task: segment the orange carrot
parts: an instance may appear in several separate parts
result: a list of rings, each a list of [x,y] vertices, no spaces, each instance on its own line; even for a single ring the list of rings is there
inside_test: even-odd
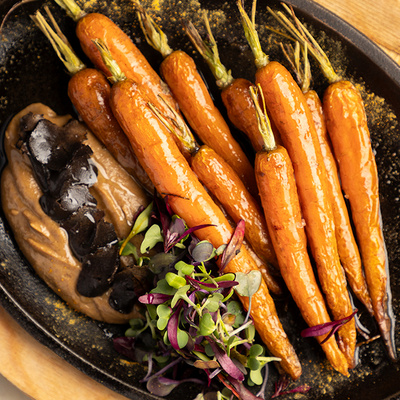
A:
[[[189,227],[205,224],[213,224],[195,232],[200,240],[208,240],[215,247],[228,243],[234,231],[219,207],[212,200],[179,150],[169,131],[149,106],[149,100],[139,85],[116,72],[112,74],[118,79],[111,92],[111,106],[116,117],[132,145],[138,158],[147,172],[160,195],[164,196],[168,195],[170,205],[175,213],[183,218]],[[279,320],[273,301],[263,280],[261,280],[261,286],[252,298],[251,316],[262,339],[274,356],[281,358],[281,366],[293,379],[297,379],[301,373],[301,368],[298,358],[285,333]],[[231,272],[247,272],[258,269],[254,262],[243,245],[240,251],[227,265],[225,270]],[[247,296],[241,299],[245,307],[249,306]],[[103,52],[105,59],[111,55]]]
[[[317,135],[311,113],[301,90],[287,69],[281,64],[275,61],[269,61],[268,57],[262,50],[254,24],[248,17],[239,0],[238,4],[247,38],[254,54],[257,68],[256,77],[256,83],[260,84],[267,107],[279,131],[284,145],[287,150],[292,161],[308,240],[316,265],[320,282],[329,308],[335,320],[340,320],[352,314],[353,310],[348,291],[345,275],[338,255],[333,217],[327,185],[326,173]],[[338,332],[338,344],[346,357],[350,368],[354,367],[355,363],[356,331],[354,318],[349,323],[340,328]]]
[[[248,191],[239,177],[226,161],[221,157],[212,149],[206,145],[199,147],[189,129],[184,126],[179,126],[175,120],[172,125],[158,110],[154,109],[154,111],[172,133],[177,134],[189,153],[193,155],[190,161],[191,167],[201,182],[206,186],[209,191],[218,201],[235,224],[244,219],[246,227],[245,232],[245,237],[255,253],[261,262],[259,269],[270,291],[278,295],[282,295],[282,288],[267,264],[278,266],[276,258],[275,252],[272,246],[268,230],[261,207]]]
[[[251,87],[255,88],[255,85],[247,79],[239,78],[233,78],[231,71],[226,68],[220,60],[218,48],[210,27],[206,12],[204,12],[204,20],[207,33],[207,41],[203,40],[194,25],[189,21],[185,26],[186,32],[192,42],[209,66],[211,71],[215,77],[217,86],[221,89],[221,97],[227,111],[228,118],[237,128],[247,135],[251,142],[253,149],[257,152],[262,149],[263,144],[263,140],[258,128],[258,123],[255,109],[251,98],[250,89]],[[272,126],[276,140],[279,140],[279,133],[273,123]]]
[[[213,101],[204,82],[197,70],[194,60],[186,53],[179,50],[173,51],[169,46],[165,35],[141,6],[135,2],[137,6],[139,19],[147,40],[151,46],[160,52],[164,58],[160,67],[161,73],[170,88],[189,124],[201,141],[216,151],[237,173],[253,196],[257,197],[257,191],[254,170],[246,155],[232,134],[227,123]]]
[[[88,68],[78,57],[56,23],[49,9],[45,7],[46,12],[53,24],[55,32],[38,10],[32,18],[48,39],[71,76],[68,85],[68,95],[77,112],[88,127],[110,152],[114,157],[132,176],[138,182],[150,193],[154,193],[154,187],[139,162],[132,149],[130,144],[115,118],[109,104],[109,99],[111,87],[107,80],[101,72],[92,68]]]
[[[307,244],[292,163],[287,152],[284,147],[275,144],[274,137],[268,119],[259,106],[260,126],[264,143],[264,150],[259,151],[256,155],[255,168],[257,181],[266,219],[279,262],[282,276],[298,307],[304,319],[309,326],[313,326],[330,322],[330,318],[326,308],[325,301],[316,281],[307,250]],[[328,359],[333,367],[344,375],[348,375],[348,364],[345,357],[339,349],[333,336],[321,345]],[[317,337],[318,342],[322,341],[324,337]],[[254,101],[258,102],[255,94]]]
[[[165,105],[167,104],[175,110],[179,109],[178,105],[166,83],[160,77],[137,47],[125,32],[120,29],[111,19],[104,15],[99,13],[87,13],[81,9],[73,0],[56,0],[57,3],[66,10],[69,15],[77,22],[76,29],[76,34],[80,42],[82,49],[95,66],[110,78],[110,74],[100,55],[93,41],[96,39],[102,39],[106,44],[114,58],[118,63],[122,71],[128,78],[133,80],[143,87],[143,89],[152,102],[158,106],[164,113],[169,114],[169,108]],[[186,158],[191,155],[185,154]],[[161,97],[164,101],[159,101]]]
[[[304,60],[304,68],[300,68],[300,55],[299,42],[296,42],[297,50],[290,46],[282,47],[287,58],[290,62],[304,94],[308,106],[311,112],[316,130],[325,166],[327,181],[327,186],[330,196],[335,226],[335,234],[338,247],[338,253],[350,287],[358,298],[365,306],[368,312],[373,315],[372,301],[370,297],[358,247],[354,236],[348,211],[343,195],[337,167],[337,163],[333,154],[332,147],[327,131],[325,118],[322,107],[321,101],[316,91],[310,89],[311,75],[311,71],[308,60],[307,51],[307,47],[302,47],[302,51]]]
[[[326,118],[327,128],[338,164],[343,189],[349,200],[367,283],[372,302],[374,314],[390,357],[396,359],[396,350],[394,340],[394,321],[391,307],[391,296],[389,280],[388,263],[381,222],[378,181],[378,177],[375,160],[370,143],[370,135],[363,103],[361,96],[353,85],[336,74],[328,58],[322,49],[300,21],[296,17],[293,10],[287,9],[296,22],[296,27],[289,22],[290,31],[294,37],[309,48],[310,52],[319,64],[323,73],[330,84],[326,90],[323,99],[323,108]],[[287,22],[287,18],[281,13],[277,13],[279,17]]]

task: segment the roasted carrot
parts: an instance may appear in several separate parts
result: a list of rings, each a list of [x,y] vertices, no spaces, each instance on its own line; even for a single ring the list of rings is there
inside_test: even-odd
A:
[[[162,196],[168,195],[170,205],[175,213],[183,218],[189,227],[205,224],[212,224],[195,232],[200,240],[208,240],[215,247],[228,243],[231,237],[233,230],[220,208],[214,203],[179,150],[169,131],[149,106],[149,100],[139,85],[119,73],[115,64],[112,70],[117,83],[113,85],[111,93],[111,106],[116,117],[131,143],[138,158],[147,172],[158,192]],[[261,279],[261,286],[252,299],[251,315],[255,325],[262,339],[274,356],[281,358],[281,366],[293,379],[297,379],[301,373],[301,368],[298,358],[283,329],[276,312],[275,306],[265,283]],[[243,245],[240,251],[226,266],[225,271],[236,272],[247,272],[258,269]],[[247,297],[241,299],[245,307],[249,306]],[[111,55],[103,50],[105,59]]]
[[[76,34],[84,52],[94,65],[107,76],[110,76],[107,68],[98,52],[93,40],[100,39],[104,41],[125,75],[136,82],[143,87],[151,101],[159,107],[163,112],[168,114],[170,111],[166,104],[176,110],[180,109],[167,84],[163,81],[128,35],[114,23],[111,19],[104,15],[99,13],[87,13],[78,6],[74,0],[55,0],[62,8],[66,9],[68,14],[77,22],[76,29]],[[191,155],[185,154],[185,158]],[[164,101],[159,101],[161,97]]]
[[[109,103],[109,99],[111,87],[107,80],[101,72],[92,68],[88,68],[78,57],[56,23],[49,9],[45,7],[46,12],[54,25],[54,31],[38,10],[32,19],[50,41],[60,59],[65,66],[71,77],[68,83],[68,95],[77,112],[88,127],[110,152],[114,157],[132,176],[137,182],[151,194],[154,192],[154,187],[135,155],[127,138],[112,113]]]
[[[262,149],[263,145],[263,141],[258,128],[257,117],[251,97],[250,92],[250,87],[256,87],[251,81],[243,78],[233,78],[231,71],[226,68],[221,61],[219,55],[218,47],[210,27],[206,12],[204,12],[204,20],[207,33],[207,41],[203,40],[194,25],[189,21],[185,26],[185,31],[192,42],[209,66],[211,71],[215,77],[217,86],[221,89],[221,97],[227,112],[228,117],[233,124],[240,130],[247,135],[251,142],[253,148],[256,152]],[[274,125],[272,127],[277,140],[279,140],[279,133]]]
[[[326,123],[321,101],[319,96],[315,90],[310,89],[311,77],[311,71],[308,59],[307,46],[302,46],[301,50],[304,60],[304,68],[301,68],[300,57],[300,48],[298,40],[295,49],[291,46],[283,46],[283,50],[293,69],[306,99],[307,104],[311,112],[316,130],[325,166],[327,179],[327,185],[331,201],[335,226],[335,234],[338,247],[338,251],[341,262],[346,274],[349,285],[357,297],[365,306],[368,312],[373,316],[373,308],[366,281],[359,251],[353,232],[347,206],[344,199],[338,172],[337,163],[333,153],[332,146],[327,132]]]
[[[269,265],[279,267],[261,207],[248,191],[239,177],[226,161],[212,149],[206,145],[199,146],[186,126],[179,126],[176,121],[169,121],[157,110],[153,108],[155,112],[172,133],[177,134],[179,138],[192,156],[190,160],[190,166],[203,184],[218,201],[235,224],[241,220],[245,220],[245,237],[255,253],[261,262],[258,266],[269,289],[274,294],[280,295],[284,292]]]
[[[261,86],[263,95],[269,112],[277,127],[284,145],[292,161],[309,245],[315,261],[321,286],[334,319],[339,320],[352,314],[353,310],[347,287],[345,275],[338,255],[332,210],[327,185],[326,173],[317,135],[311,113],[301,90],[287,69],[281,64],[275,61],[270,61],[267,55],[262,51],[261,46],[254,24],[246,14],[240,0],[238,4],[247,38],[255,57],[257,69],[255,81]],[[350,368],[354,367],[355,363],[356,331],[354,318],[348,323],[338,330],[338,344],[346,357]]]
[[[391,306],[391,297],[387,256],[382,228],[380,210],[378,177],[375,159],[371,146],[367,121],[362,99],[356,88],[348,81],[341,81],[330,85],[325,92],[323,100],[328,129],[336,157],[338,161],[342,185],[344,191],[349,201],[352,213],[352,219],[354,223],[374,312],[374,316],[377,321],[384,341],[390,357],[396,359],[396,351],[394,341],[394,321]]]
[[[147,12],[135,1],[142,28],[150,45],[161,53],[164,59],[160,67],[161,74],[169,86],[190,126],[203,143],[215,150],[237,173],[253,196],[258,197],[253,168],[246,155],[238,143],[234,138],[227,123],[214,103],[202,78],[198,72],[194,60],[186,53],[180,50],[173,51],[169,46],[167,38]]]
[[[294,175],[293,167],[288,154],[284,147],[276,145],[268,117],[258,104],[258,100],[254,92],[254,101],[258,110],[259,118],[259,129],[262,134],[264,144],[263,149],[256,154],[255,169],[257,182],[266,220],[271,233],[271,238],[280,264],[282,276],[305,321],[309,326],[313,326],[330,322],[329,314],[326,308],[325,301],[315,278],[307,248],[307,242]],[[345,375],[348,375],[348,364],[345,357],[338,347],[334,337],[330,339],[321,345],[333,368]],[[324,337],[317,337],[318,342],[322,341]]]
[[[323,95],[323,108],[326,119],[328,133],[332,143],[335,156],[338,163],[342,187],[349,201],[357,239],[375,317],[390,357],[396,359],[396,350],[394,340],[394,321],[392,312],[388,265],[380,212],[378,175],[374,155],[372,151],[369,131],[363,101],[361,96],[353,84],[339,76],[335,71],[325,53],[305,27],[296,17],[292,9],[286,8],[295,20],[295,25],[290,23],[291,32],[300,42],[307,45],[311,54],[319,64],[323,73],[330,84]],[[283,13],[277,15],[284,19]]]

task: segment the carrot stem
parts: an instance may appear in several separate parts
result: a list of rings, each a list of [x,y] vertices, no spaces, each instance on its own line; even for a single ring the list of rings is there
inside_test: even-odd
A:
[[[54,0],[59,6],[65,10],[66,10],[68,16],[69,16],[76,22],[84,16],[86,15],[86,12],[79,7],[77,3],[73,0]]]
[[[57,55],[67,69],[70,74],[73,75],[81,70],[85,69],[86,65],[81,61],[72,49],[66,37],[62,34],[51,13],[49,9],[45,7],[45,9],[51,20],[58,34],[54,31],[39,11],[36,12],[31,18],[43,33],[47,37],[55,51]]]
[[[222,63],[220,59],[217,44],[211,30],[206,10],[204,11],[203,18],[207,32],[209,43],[202,39],[198,31],[190,21],[185,26],[186,32],[193,44],[207,63],[217,82],[218,88],[223,89],[231,85],[234,80],[231,73]]]
[[[259,37],[255,27],[254,18],[256,0],[253,0],[253,6],[252,11],[253,15],[251,21],[244,9],[242,4],[242,0],[238,0],[237,3],[241,16],[241,20],[246,38],[250,46],[254,56],[257,69],[259,69],[265,66],[269,63],[269,57],[263,52]]]
[[[107,46],[101,39],[96,39],[92,41],[98,49],[101,55],[102,59],[104,63],[107,67],[111,74],[108,78],[112,83],[116,83],[121,81],[126,80],[126,75],[124,74],[119,66],[112,56]]]
[[[141,5],[138,0],[133,0],[134,5],[137,9],[137,14],[141,28],[145,36],[147,43],[157,51],[161,53],[164,58],[173,52],[172,48],[168,44],[168,38],[161,29],[155,22],[153,19]]]

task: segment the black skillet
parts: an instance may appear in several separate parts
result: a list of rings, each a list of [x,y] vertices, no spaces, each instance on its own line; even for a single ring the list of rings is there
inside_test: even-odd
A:
[[[146,372],[142,366],[128,366],[112,348],[112,337],[123,334],[124,327],[98,323],[72,311],[37,277],[16,246],[3,214],[0,209],[0,301],[10,314],[32,335],[74,366],[118,393],[133,399],[151,398],[140,381]],[[399,316],[400,282],[400,251],[398,238],[400,230],[400,157],[400,130],[398,123],[400,116],[400,68],[363,35],[321,7],[308,0],[291,0],[299,15],[313,27],[314,33],[328,52],[336,67],[343,68],[347,76],[360,85],[365,100],[379,172],[382,213],[390,267],[394,314]],[[8,117],[33,102],[43,102],[59,113],[74,112],[66,95],[67,75],[44,37],[34,26],[28,16],[44,3],[37,1],[20,7],[10,16],[5,26],[0,48],[0,123],[5,123]],[[313,340],[300,339],[299,332],[305,327],[293,302],[278,301],[277,305],[285,328],[302,361],[304,372],[299,384],[308,383],[313,389],[306,395],[306,399],[355,399],[374,400],[393,399],[400,390],[400,367],[398,362],[390,361],[380,340],[361,347],[358,366],[348,379],[343,378],[328,368],[320,349]],[[234,0],[226,2],[211,0],[202,2],[204,8],[215,11],[214,15],[222,17],[219,8],[227,18],[225,22],[219,19],[216,34],[223,62],[233,70],[234,76],[252,79],[255,72],[251,56],[242,33]],[[133,34],[138,45],[156,69],[162,59],[144,41],[129,3],[100,1],[90,2],[91,9],[105,13],[117,21],[124,30]],[[162,25],[169,36],[172,47],[194,52],[180,28],[179,17],[198,18],[198,13],[186,13],[188,9],[199,6],[197,1],[184,1],[173,7],[169,6],[170,0],[164,0]],[[58,21],[75,49],[80,49],[74,37],[74,24],[55,4],[49,4]],[[207,68],[201,59],[195,56],[216,100],[220,104],[219,93]],[[192,399],[200,388],[186,386],[173,392],[169,397]],[[280,52],[264,33],[264,49],[270,49],[271,59],[283,60]],[[279,8],[278,2],[260,0],[258,4],[259,21],[267,19],[265,11],[266,3],[274,8]],[[315,87],[321,94],[326,84],[314,66]],[[277,372],[271,367],[270,380],[266,393],[266,399],[273,393],[273,382],[277,380]],[[4,15],[15,1],[0,0],[0,17]],[[362,312],[361,321],[375,334],[377,326]],[[400,344],[400,329],[396,328],[396,340]],[[239,139],[247,146],[240,133],[235,131]],[[1,153],[0,166],[7,162]],[[291,394],[285,398],[296,398]]]

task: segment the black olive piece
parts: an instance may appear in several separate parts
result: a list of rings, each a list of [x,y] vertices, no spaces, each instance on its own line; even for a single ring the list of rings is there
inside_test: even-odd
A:
[[[113,245],[100,248],[93,254],[90,254],[82,265],[82,269],[78,277],[76,288],[80,294],[86,297],[96,297],[102,295],[110,288],[114,275],[117,271],[119,266],[119,260],[118,253],[119,249],[118,245]]]

